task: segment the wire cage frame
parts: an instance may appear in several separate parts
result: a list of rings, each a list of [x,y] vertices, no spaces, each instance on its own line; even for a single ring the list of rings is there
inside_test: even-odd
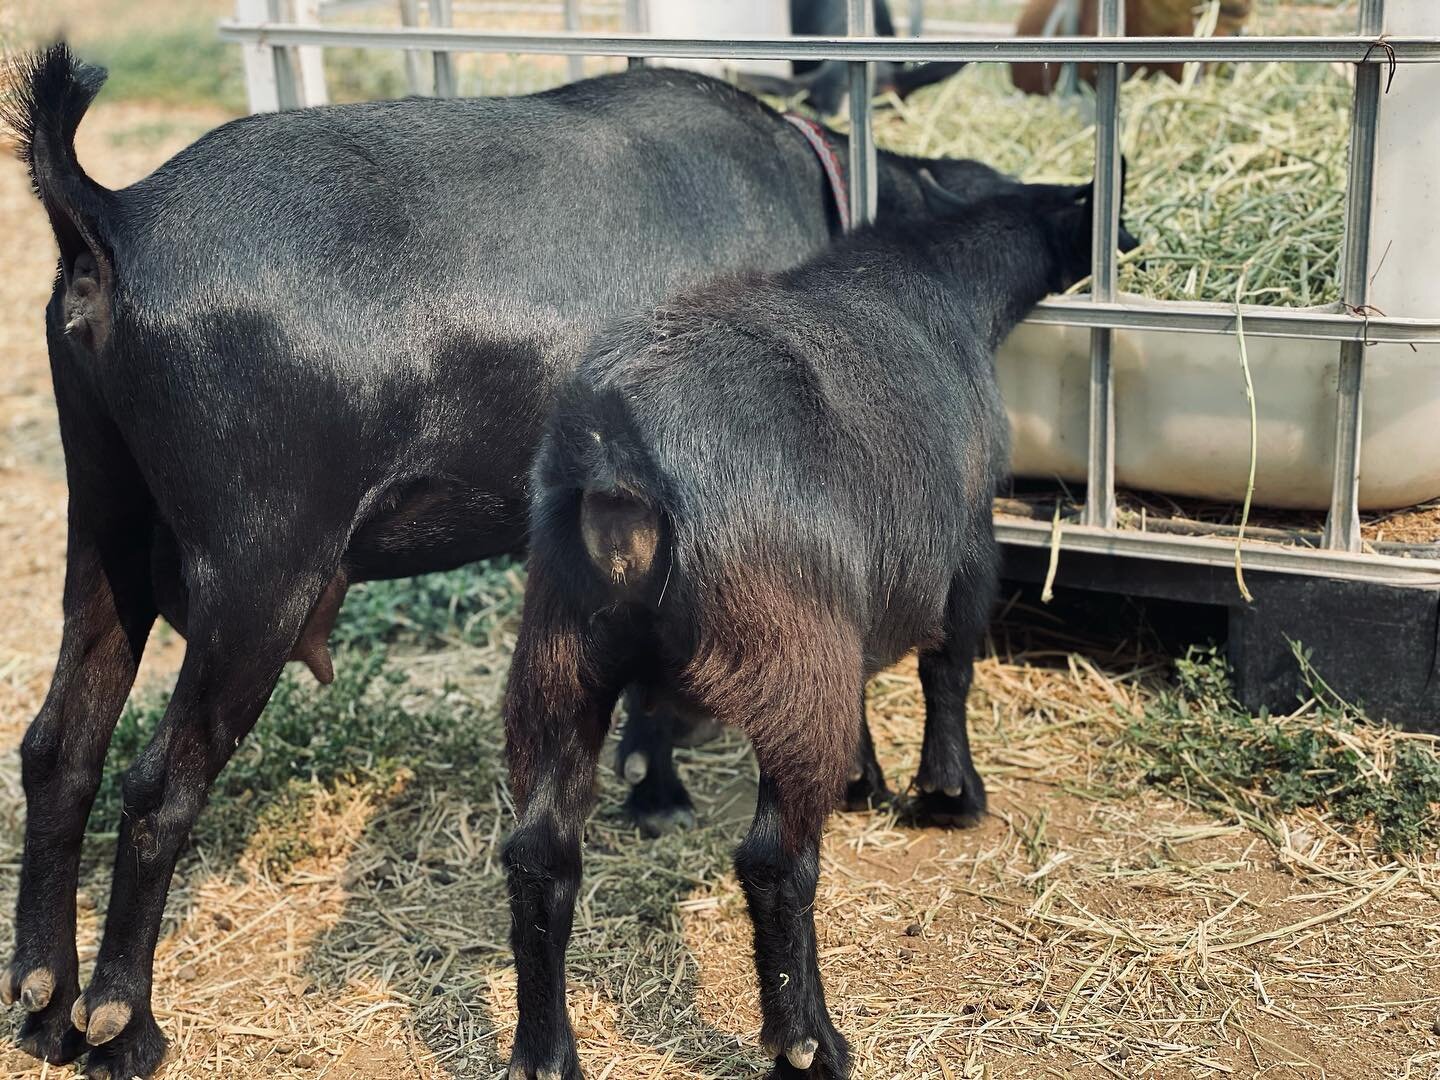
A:
[[[1031,313],[1030,323],[1089,328],[1091,338],[1087,492],[1081,521],[1057,531],[1048,523],[997,512],[994,531],[1002,543],[1202,566],[1230,566],[1240,557],[1245,568],[1440,591],[1440,559],[1401,555],[1362,544],[1359,514],[1361,418],[1367,349],[1378,344],[1440,345],[1440,318],[1385,317],[1369,306],[1370,240],[1377,161],[1378,119],[1386,81],[1400,65],[1440,63],[1440,37],[1384,35],[1386,0],[1360,0],[1355,34],[1339,36],[1125,37],[1123,0],[1100,0],[1096,37],[935,36],[875,37],[873,0],[848,0],[848,37],[665,38],[645,32],[641,0],[622,0],[622,33],[579,30],[578,0],[561,0],[566,31],[522,32],[454,28],[452,0],[428,0],[430,25],[387,28],[281,19],[281,0],[236,0],[236,17],[219,26],[220,38],[242,46],[252,112],[314,104],[304,71],[324,47],[395,49],[432,58],[436,94],[455,94],[451,53],[619,57],[636,67],[649,58],[744,60],[844,60],[850,64],[850,219],[857,226],[874,220],[877,158],[871,121],[874,62],[943,61],[1095,63],[1095,222],[1090,293],[1045,300]],[[1119,93],[1123,65],[1145,62],[1328,62],[1354,65],[1340,303],[1328,309],[1293,309],[1179,300],[1126,304],[1116,292],[1120,200]],[[1339,376],[1335,402],[1331,496],[1322,540],[1309,546],[1227,537],[1122,529],[1117,519],[1112,348],[1116,330],[1147,330],[1235,336],[1242,318],[1244,335],[1307,340],[1339,351]],[[318,10],[318,0],[290,0],[300,10]]]

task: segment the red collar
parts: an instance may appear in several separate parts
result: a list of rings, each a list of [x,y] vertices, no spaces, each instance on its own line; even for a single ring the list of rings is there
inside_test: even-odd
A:
[[[828,133],[822,125],[807,117],[791,112],[784,112],[783,117],[803,135],[818,157],[830,185],[837,209],[840,222],[844,231],[849,232],[851,223],[848,190],[845,175],[837,151],[828,138]]]

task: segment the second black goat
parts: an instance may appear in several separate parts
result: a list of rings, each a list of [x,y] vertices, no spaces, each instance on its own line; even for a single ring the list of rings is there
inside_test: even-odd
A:
[[[597,757],[619,692],[632,681],[685,714],[708,714],[750,736],[760,771],[758,809],[735,862],[752,916],[765,1044],[779,1078],[848,1076],[848,1047],[828,1016],[817,962],[813,913],[823,824],[840,797],[863,735],[863,690],[869,676],[916,648],[928,717],[916,785],[926,814],[972,824],[986,809],[985,789],[967,747],[966,707],[975,650],[998,585],[991,497],[1008,464],[1007,423],[993,371],[993,350],[1036,303],[1089,273],[1093,209],[1088,187],[1032,186],[961,209],[953,222],[865,230],[790,272],[725,278],[608,328],[562,389],[536,465],[529,582],[506,702],[508,754],[520,822],[506,846],[520,1005],[510,1080],[576,1080],[581,1073],[565,1006],[564,955],[581,873],[580,846]]]

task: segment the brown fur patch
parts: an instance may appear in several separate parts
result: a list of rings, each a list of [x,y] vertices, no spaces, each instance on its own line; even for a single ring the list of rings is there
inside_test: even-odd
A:
[[[707,584],[699,599],[697,649],[681,675],[683,692],[719,720],[742,729],[752,741],[761,770],[773,779],[780,797],[783,845],[792,853],[818,835],[828,814],[838,803],[856,750],[864,663],[857,628],[796,587],[752,566],[721,566],[704,575]]]

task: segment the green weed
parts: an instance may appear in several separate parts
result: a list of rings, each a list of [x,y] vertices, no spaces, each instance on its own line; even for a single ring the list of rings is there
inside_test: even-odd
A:
[[[1307,654],[1297,648],[1297,659],[1309,678],[1316,705],[1298,716],[1252,716],[1233,697],[1228,669],[1214,648],[1191,650],[1177,665],[1177,687],[1162,693],[1129,728],[1127,741],[1148,759],[1147,779],[1212,808],[1233,811],[1255,824],[1302,808],[1320,811],[1349,826],[1374,828],[1382,850],[1407,853],[1440,841],[1440,759],[1433,740],[1405,735],[1385,726],[1367,723],[1362,714],[1337,699],[1309,667]]]

